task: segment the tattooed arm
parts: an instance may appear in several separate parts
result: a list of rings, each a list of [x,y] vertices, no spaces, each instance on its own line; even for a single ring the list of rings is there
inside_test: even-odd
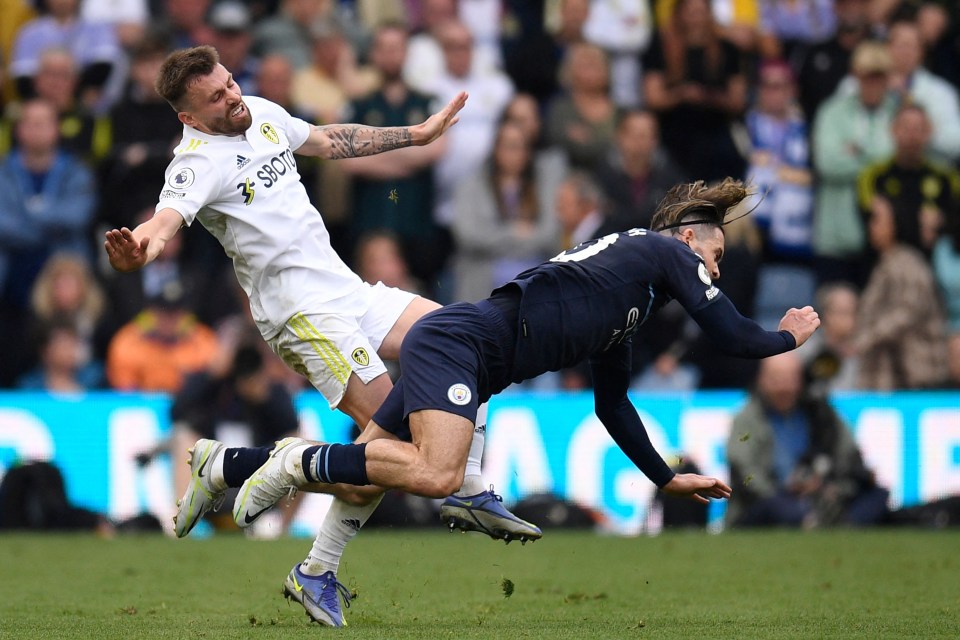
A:
[[[389,127],[383,128],[354,124],[337,124],[313,127],[307,141],[295,152],[304,155],[317,156],[329,159],[353,158],[377,154],[394,149],[412,146],[422,146],[430,143],[442,135],[447,129],[458,121],[457,113],[463,108],[468,95],[462,92],[441,110],[431,116],[421,124],[408,127]]]

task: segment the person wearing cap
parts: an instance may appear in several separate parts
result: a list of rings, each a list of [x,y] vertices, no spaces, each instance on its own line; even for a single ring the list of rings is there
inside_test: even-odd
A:
[[[813,128],[813,160],[818,182],[815,204],[813,244],[817,274],[820,281],[847,280],[861,286],[866,279],[865,232],[857,204],[856,184],[858,175],[869,165],[889,156],[894,151],[890,128],[897,106],[896,96],[887,88],[893,61],[887,47],[881,43],[869,42],[860,45],[854,52],[851,62],[851,73],[856,83],[856,91],[851,93],[841,88],[819,109]]]
[[[212,44],[218,51],[222,64],[232,72],[235,81],[245,94],[259,95],[257,84],[258,59],[251,55],[252,36],[250,10],[243,4],[235,0],[225,0],[214,5],[210,11],[208,22],[213,32]]]

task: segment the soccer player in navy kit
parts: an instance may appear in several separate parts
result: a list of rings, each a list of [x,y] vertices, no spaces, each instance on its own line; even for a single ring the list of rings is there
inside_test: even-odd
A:
[[[819,325],[818,314],[810,307],[788,310],[776,331],[768,331],[741,315],[715,285],[724,248],[723,224],[727,211],[744,200],[748,192],[741,182],[729,180],[709,189],[700,182],[675,187],[659,206],[651,225],[660,232],[634,229],[587,242],[523,273],[477,304],[455,304],[427,314],[407,334],[401,348],[401,377],[356,445],[284,442],[240,490],[260,508],[277,500],[291,487],[313,481],[379,485],[431,497],[445,497],[458,486],[463,474],[477,405],[512,384],[589,359],[592,367],[596,413],[616,443],[643,473],[668,494],[704,502],[730,496],[731,488],[718,479],[692,474],[675,474],[653,447],[627,393],[631,370],[630,337],[669,300],[677,299],[711,339],[732,356],[762,358],[794,349],[806,341]]]

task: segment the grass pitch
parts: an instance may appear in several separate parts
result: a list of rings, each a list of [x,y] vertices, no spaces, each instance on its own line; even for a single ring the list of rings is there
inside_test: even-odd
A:
[[[347,612],[349,627],[338,630],[310,624],[299,605],[288,606],[279,593],[285,573],[309,550],[310,540],[250,541],[239,535],[222,534],[207,540],[174,540],[156,536],[132,536],[106,541],[86,536],[0,535],[0,639],[239,638],[292,640],[316,637],[413,639],[454,638],[758,638],[958,638],[960,630],[960,533],[901,530],[705,534],[668,533],[655,538],[612,538],[592,534],[549,531],[538,544],[503,546],[477,534],[451,535],[442,531],[406,532],[370,531],[363,532],[350,546],[339,577],[360,595]]]

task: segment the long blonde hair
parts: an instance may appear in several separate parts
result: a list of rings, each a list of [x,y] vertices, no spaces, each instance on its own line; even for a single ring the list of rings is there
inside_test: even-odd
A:
[[[94,279],[91,270],[85,261],[73,255],[67,254],[57,254],[48,259],[34,284],[31,294],[31,307],[38,317],[45,320],[52,320],[61,315],[63,310],[55,308],[53,296],[55,280],[62,274],[72,274],[79,280],[82,290],[82,303],[77,312],[78,319],[95,323],[104,311],[105,298],[101,289]]]

